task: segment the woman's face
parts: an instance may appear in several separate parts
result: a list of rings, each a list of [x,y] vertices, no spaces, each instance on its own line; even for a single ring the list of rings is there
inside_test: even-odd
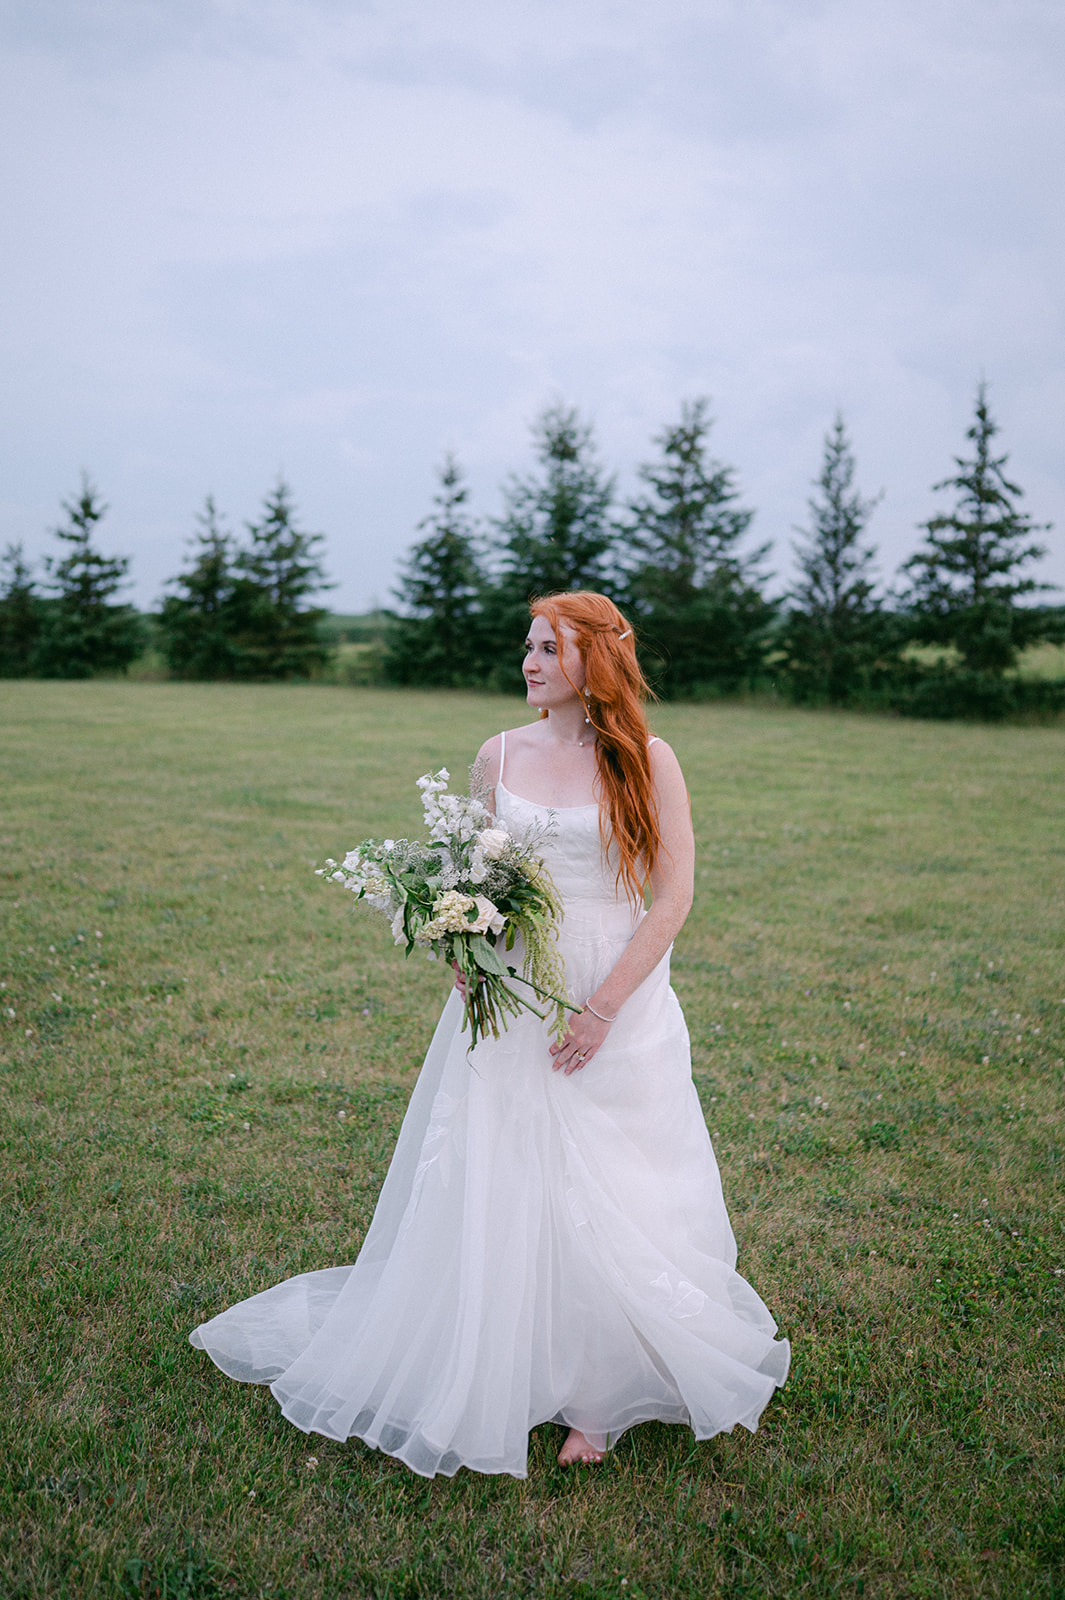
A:
[[[563,640],[566,675],[562,672],[555,632],[545,617],[535,616],[526,639],[523,671],[527,686],[527,700],[530,705],[549,710],[580,698],[579,691],[583,690],[585,683],[584,667],[577,648],[575,632],[565,622],[560,625]]]

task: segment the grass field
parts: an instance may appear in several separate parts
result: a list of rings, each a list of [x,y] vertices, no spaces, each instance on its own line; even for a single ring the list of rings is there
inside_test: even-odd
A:
[[[663,708],[653,719],[686,764],[698,839],[697,904],[675,954],[675,982],[690,1021],[696,1072],[747,1274],[793,1340],[794,1372],[759,1429],[695,1445],[686,1430],[651,1425],[629,1434],[603,1468],[566,1474],[554,1465],[558,1429],[534,1433],[527,1482],[462,1474],[428,1483],[362,1446],[305,1437],[283,1421],[267,1391],[231,1384],[185,1342],[192,1324],[287,1274],[351,1259],[363,1234],[446,982],[440,968],[398,958],[385,928],[310,870],[360,837],[417,825],[416,775],[444,762],[459,774],[484,736],[526,715],[520,704],[482,697],[316,688],[20,683],[0,686],[3,1271],[4,1467],[0,1593],[6,1597],[487,1597],[1065,1596],[1065,1326],[1065,736],[1059,729],[986,728],[723,706]]]

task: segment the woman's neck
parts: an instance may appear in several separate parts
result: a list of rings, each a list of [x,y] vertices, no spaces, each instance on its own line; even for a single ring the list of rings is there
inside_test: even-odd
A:
[[[562,746],[575,747],[586,746],[595,742],[595,732],[588,718],[583,700],[549,710],[546,718],[549,734],[555,743]]]

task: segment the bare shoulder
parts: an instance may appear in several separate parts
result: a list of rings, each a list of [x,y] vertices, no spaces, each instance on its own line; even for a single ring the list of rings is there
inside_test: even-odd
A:
[[[504,734],[496,734],[484,742],[480,748],[475,759],[474,766],[481,773],[487,786],[494,787],[499,780]],[[540,725],[538,723],[506,730],[505,736],[510,750],[531,742],[528,737]]]
[[[538,719],[532,722],[521,725],[507,731],[506,736],[512,746],[523,748],[534,748],[540,745],[545,739],[547,735],[547,724],[544,720]]]
[[[473,765],[478,774],[482,775],[485,786],[491,788],[497,783],[499,776],[502,745],[502,735],[496,734],[484,742],[478,751]]]
[[[670,745],[658,736],[649,746],[649,758],[651,771],[656,787],[665,792],[670,793],[677,791],[687,793],[683,772],[678,758]]]

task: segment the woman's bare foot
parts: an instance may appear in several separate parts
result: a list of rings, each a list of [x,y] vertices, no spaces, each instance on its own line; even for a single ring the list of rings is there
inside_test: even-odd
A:
[[[584,1434],[575,1429],[571,1429],[558,1456],[559,1463],[564,1466],[580,1463],[589,1464],[597,1464],[602,1462],[604,1454],[589,1443]]]

